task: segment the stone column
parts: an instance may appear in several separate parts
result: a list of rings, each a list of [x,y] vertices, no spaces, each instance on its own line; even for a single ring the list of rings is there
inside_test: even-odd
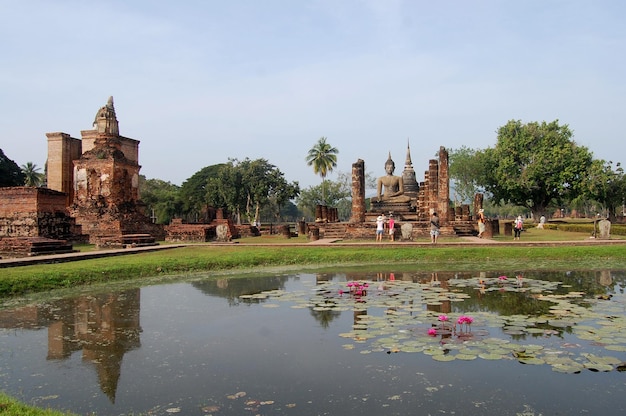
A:
[[[429,161],[428,180],[428,196],[427,194],[428,201],[428,205],[427,209],[429,210],[428,215],[430,215],[433,211],[437,212],[439,217],[443,220],[440,212],[438,212],[439,207],[438,204],[438,190],[437,188],[439,183],[438,176],[438,161],[433,159]]]
[[[324,205],[322,205],[321,208],[321,218],[324,223],[328,222],[328,206]]]
[[[451,216],[449,211],[449,173],[448,152],[442,145],[439,152],[438,177],[438,190],[437,194],[438,204],[438,215],[444,223],[454,219],[453,215]]]
[[[362,159],[358,159],[352,166],[352,202],[350,223],[361,223],[365,222],[365,171],[364,162]]]
[[[472,217],[476,220],[478,215],[478,211],[483,208],[483,202],[484,196],[482,193],[478,193],[474,195],[473,206],[474,211],[473,212],[474,217]]]
[[[316,205],[315,212],[315,222],[322,222],[322,205]]]

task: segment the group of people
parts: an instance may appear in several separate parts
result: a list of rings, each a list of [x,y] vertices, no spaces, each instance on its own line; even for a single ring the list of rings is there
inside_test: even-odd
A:
[[[514,236],[514,240],[520,240],[521,234],[523,230],[524,225],[522,216],[518,215],[514,222],[513,226]],[[484,209],[479,209],[477,219],[479,232],[478,233],[478,238],[483,238],[483,234],[485,231],[485,223],[486,221],[484,213]],[[546,217],[542,216],[541,225],[540,229],[543,228],[543,223],[545,222],[545,218]]]
[[[387,219],[384,213],[377,217],[376,222],[376,241],[381,243],[385,232],[385,228],[387,228],[390,241],[395,241],[395,220],[392,213]],[[436,245],[440,230],[440,223],[439,218],[436,212],[433,212],[430,219],[430,229],[431,243]]]
[[[391,212],[388,217],[383,213],[376,218],[376,242],[382,242],[384,234],[389,234],[389,241],[395,241],[395,220]],[[430,235],[432,244],[436,244],[438,237],[440,234],[440,223],[439,218],[436,212],[432,212],[430,219]],[[514,240],[520,240],[521,234],[524,228],[523,219],[521,215],[518,215],[514,222],[513,228],[514,234]],[[478,225],[478,237],[482,238],[485,231],[485,227],[486,219],[484,213],[484,209],[479,209],[477,217]],[[545,217],[542,215],[539,228],[543,228],[543,224],[545,223]]]

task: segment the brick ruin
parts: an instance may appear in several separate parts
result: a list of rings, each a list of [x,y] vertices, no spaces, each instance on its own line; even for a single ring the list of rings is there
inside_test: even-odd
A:
[[[25,187],[8,187],[0,189],[0,250],[1,255],[24,255],[53,252],[57,253],[72,252],[72,245],[66,242],[74,239],[80,233],[74,219],[69,216],[66,210],[66,194],[45,188]]]
[[[162,227],[153,223],[144,212],[145,208],[139,197],[139,170],[138,155],[139,141],[120,135],[112,96],[106,105],[98,110],[93,125],[95,129],[81,131],[82,140],[75,139],[64,133],[47,133],[48,141],[48,187],[66,193],[70,202],[68,211],[85,234],[89,235],[89,242],[102,247],[108,246],[143,245],[154,243],[156,239],[164,239],[164,232]]]
[[[94,129],[81,131],[81,140],[62,132],[46,133],[48,146],[47,175],[47,188],[5,188],[0,190],[1,205],[0,216],[0,238],[6,243],[8,238],[21,239],[47,238],[71,241],[87,241],[100,247],[124,247],[130,245],[150,245],[165,238],[163,227],[152,223],[145,213],[145,207],[139,196],[139,170],[138,155],[139,141],[121,136],[112,97],[110,97],[106,105],[99,109],[93,123]]]

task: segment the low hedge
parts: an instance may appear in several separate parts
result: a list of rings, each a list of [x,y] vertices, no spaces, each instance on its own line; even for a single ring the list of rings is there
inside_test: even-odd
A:
[[[557,230],[568,232],[582,232],[587,233],[591,236],[594,232],[594,224],[592,223],[564,223],[552,222],[544,224],[544,229]],[[610,235],[626,235],[626,225],[622,224],[611,224]],[[599,230],[597,225],[595,225],[596,232],[600,231]]]

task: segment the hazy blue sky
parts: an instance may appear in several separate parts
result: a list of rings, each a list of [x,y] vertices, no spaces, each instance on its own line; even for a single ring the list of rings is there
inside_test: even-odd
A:
[[[233,158],[264,158],[284,172],[287,181],[297,181],[305,188],[321,181],[305,163],[306,153],[322,135],[339,150],[337,171],[349,172],[356,159],[364,159],[367,171],[382,176],[389,151],[396,163],[396,174],[402,173],[408,138],[414,167],[420,181],[440,146],[483,148],[495,146],[497,129],[513,118],[524,122],[557,120],[573,129],[575,142],[588,147],[596,158],[626,163],[626,142],[623,129],[626,67],[626,2],[622,0],[413,1],[391,0],[122,0],[0,0],[0,108],[2,132],[0,148],[20,165],[32,161],[43,168],[47,155],[46,132],[62,131],[80,139],[80,130],[90,130],[97,110],[113,95],[122,136],[140,140],[141,173],[180,184],[201,168]]]

